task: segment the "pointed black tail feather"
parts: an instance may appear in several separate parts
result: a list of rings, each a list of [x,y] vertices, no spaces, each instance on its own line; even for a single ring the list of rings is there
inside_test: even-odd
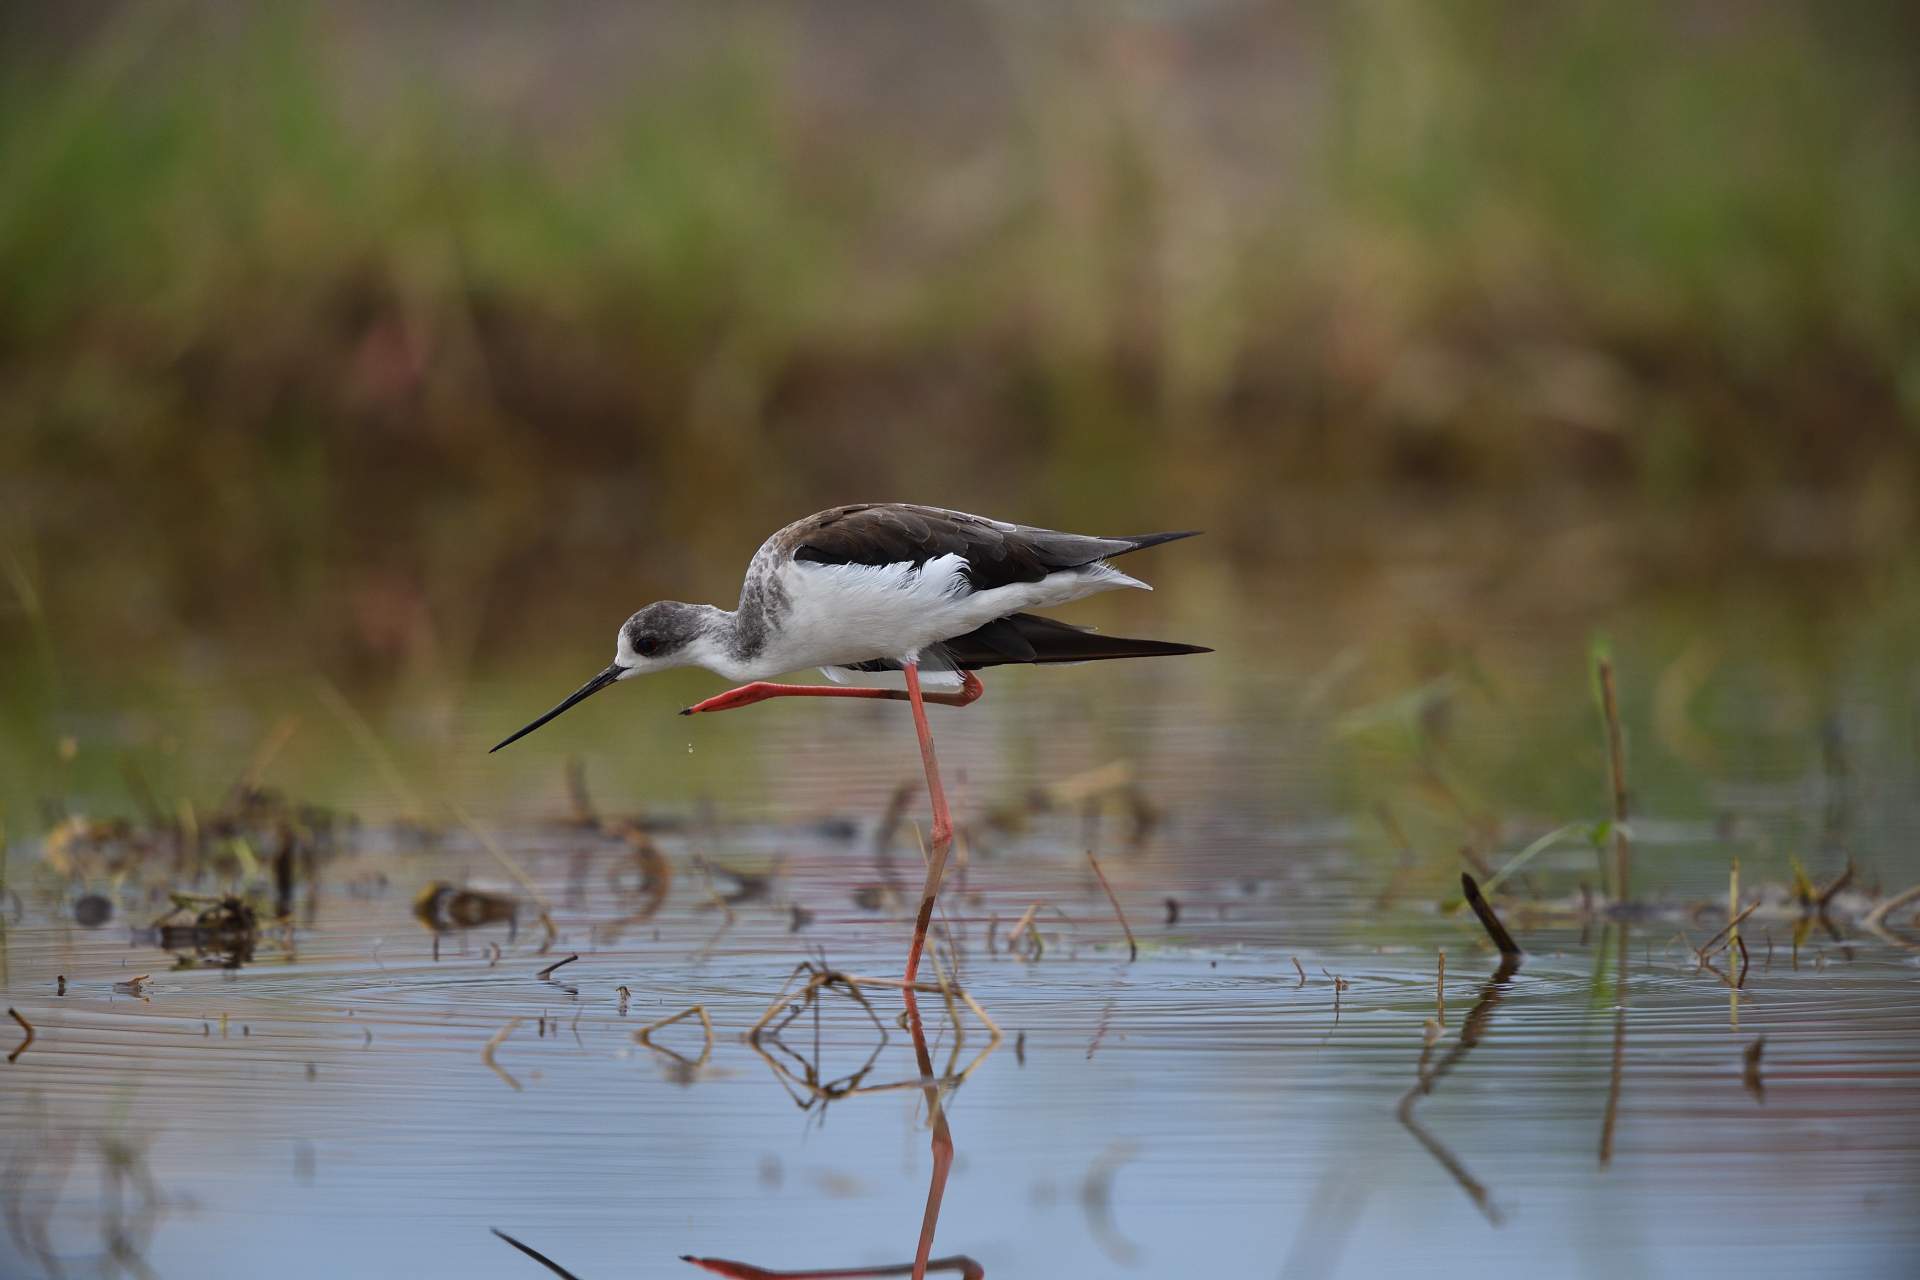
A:
[[[1112,554],[1122,555],[1165,543],[1196,536],[1204,531],[1198,530],[1188,530],[1129,536],[1115,536],[1111,540],[1131,544],[1123,551]]]
[[[1124,658],[1209,653],[1212,649],[1196,645],[1106,635],[1036,615],[1020,613],[996,620],[966,634],[943,642],[951,662],[965,671],[998,665],[1084,662]]]

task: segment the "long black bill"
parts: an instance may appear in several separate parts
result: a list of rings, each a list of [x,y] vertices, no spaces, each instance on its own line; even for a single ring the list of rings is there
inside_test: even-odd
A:
[[[619,678],[624,669],[616,663],[611,664],[552,709],[490,749],[490,753],[495,752],[529,734],[589,697],[612,684]]]

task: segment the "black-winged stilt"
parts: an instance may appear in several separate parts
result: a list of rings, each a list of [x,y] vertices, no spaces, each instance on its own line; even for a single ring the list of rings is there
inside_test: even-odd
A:
[[[784,696],[883,698],[911,702],[932,808],[928,872],[905,970],[905,983],[913,985],[953,832],[923,704],[968,705],[984,692],[976,670],[994,665],[1057,663],[1210,652],[1200,646],[1105,636],[1028,613],[1118,587],[1151,588],[1107,563],[1114,557],[1187,536],[1191,531],[1124,537],[1094,537],[1027,526],[926,506],[883,502],[834,508],[793,523],[766,540],[748,566],[737,610],[663,600],[642,608],[619,628],[615,660],[557,706],[492,748],[496,752],[611,684],[638,675],[693,664],[744,684],[684,709],[682,715],[726,710]],[[766,677],[819,666],[832,685],[775,684]],[[905,689],[858,685],[895,672],[903,674]],[[940,691],[922,692],[923,676]]]

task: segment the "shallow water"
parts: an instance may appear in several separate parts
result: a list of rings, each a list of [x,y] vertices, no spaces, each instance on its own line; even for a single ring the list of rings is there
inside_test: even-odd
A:
[[[1765,743],[1728,736],[1705,802],[1671,801],[1636,824],[1636,877],[1649,907],[1626,933],[1593,916],[1505,907],[1528,956],[1506,981],[1470,913],[1442,910],[1456,868],[1396,791],[1421,853],[1405,874],[1353,778],[1394,772],[1377,750],[1331,764],[1364,707],[1336,731],[1293,711],[1316,695],[1250,678],[1227,690],[1141,674],[1060,680],[936,722],[974,850],[942,897],[962,984],[1005,1034],[920,999],[957,1153],[932,1252],[971,1256],[992,1276],[1473,1274],[1503,1263],[1537,1274],[1908,1273],[1920,1252],[1920,954],[1859,927],[1867,896],[1840,895],[1834,925],[1794,943],[1790,914],[1771,902],[1743,928],[1752,963],[1738,995],[1690,952],[1725,921],[1728,853],[1743,856],[1748,894],[1784,877],[1787,848],[1831,873],[1813,832],[1842,840],[1887,891],[1916,879],[1906,739],[1857,733],[1846,814],[1833,815],[1834,769],[1770,764]],[[116,919],[93,930],[72,923],[76,890],[15,855],[3,985],[36,1037],[1,1077],[7,1274],[544,1275],[487,1229],[505,1230],[581,1277],[698,1275],[679,1255],[737,1259],[771,1269],[881,1266],[911,1259],[931,1174],[927,1105],[897,990],[868,989],[880,1022],[831,992],[771,1041],[744,1038],[801,959],[864,975],[897,974],[909,925],[883,886],[917,878],[912,831],[902,826],[885,861],[873,849],[888,795],[916,764],[893,707],[855,709],[834,754],[817,751],[818,713],[788,705],[685,737],[740,764],[656,837],[675,874],[659,914],[611,934],[607,924],[642,907],[630,846],[501,806],[480,816],[551,902],[558,935],[546,949],[532,916],[434,939],[409,910],[427,882],[511,884],[467,829],[421,844],[370,820],[301,892],[291,935],[270,930],[249,965],[183,970],[136,930],[162,910],[139,875],[115,886]],[[1121,756],[1159,820],[1136,840],[1124,806],[1025,814],[1011,823],[1031,778],[1056,783]],[[1445,759],[1460,778],[1538,723],[1592,714],[1577,698],[1458,725]],[[1528,867],[1545,898],[1572,907],[1593,858],[1576,840]],[[1096,844],[1142,945],[1134,962],[1081,850]],[[1558,818],[1510,816],[1487,855],[1500,862]],[[557,796],[558,741],[509,765]],[[698,1003],[713,1020],[711,1053],[691,1018],[636,1044],[636,1029]],[[1447,954],[1445,1031],[1427,1048],[1440,950]],[[1006,947],[1012,925],[1033,903],[1043,950]],[[480,742],[496,727],[490,707],[458,731]],[[823,1100],[797,1083],[811,1072],[843,1095]],[[1853,727],[1873,699],[1838,704]],[[1568,739],[1598,739],[1590,717]]]
[[[1739,999],[1652,926],[1630,935],[1625,1000],[1595,1000],[1595,949],[1573,928],[1522,932],[1534,954],[1503,988],[1489,983],[1494,964],[1462,923],[1419,918],[1410,941],[1379,949],[1342,943],[1322,902],[1188,881],[1178,927],[1137,889],[1126,896],[1147,950],[1131,965],[1111,920],[1071,863],[1005,860],[955,925],[971,935],[961,980],[1007,1035],[997,1044],[969,1017],[962,1043],[931,999],[935,1060],[969,1073],[946,1101],[959,1155],[939,1227],[939,1253],[965,1251],[995,1274],[1193,1273],[1315,1274],[1334,1259],[1351,1275],[1412,1263],[1460,1272],[1516,1250],[1544,1272],[1829,1265],[1844,1254],[1871,1273],[1920,1246],[1915,1207],[1920,1050],[1916,957],[1873,942],[1756,960]],[[536,956],[537,926],[492,958],[503,927],[444,944],[437,963],[397,884],[370,899],[326,901],[289,964],[266,949],[248,969],[176,971],[114,926],[90,932],[29,917],[10,929],[8,998],[34,1022],[38,1038],[7,1074],[8,1193],[68,1261],[101,1247],[103,1143],[132,1147],[165,1211],[140,1249],[159,1273],[328,1275],[394,1273],[534,1274],[486,1230],[497,1224],[584,1275],[671,1274],[680,1252],[746,1259],[771,1267],[884,1264],[910,1256],[930,1164],[917,1090],[864,1093],[803,1110],[741,1034],[768,1005],[790,960],[814,947],[851,972],[886,973],[904,931],[849,906],[843,873],[851,849],[788,833],[780,894],[818,912],[798,936],[780,905],[742,904],[730,928],[684,885],[673,908],[625,942],[593,946],[583,913],[562,911],[556,948]],[[910,1040],[895,1024],[884,1042],[851,1002],[825,1000],[782,1035],[781,1063],[828,1078],[857,1071],[878,1048],[866,1085],[915,1080]],[[1474,1045],[1417,1105],[1416,1120],[1486,1192],[1485,1210],[1396,1117],[1420,1069],[1438,945],[1449,950],[1448,1029],[1431,1062],[1457,1046],[1474,1004],[1497,992]],[[701,1068],[634,1044],[633,1029],[698,1002],[718,1032]],[[987,918],[1010,924],[1026,897],[1060,903],[1073,922],[1042,918],[1047,950],[1032,961],[984,951]],[[1617,1020],[1625,1037],[1611,1167],[1598,1161]],[[699,1058],[699,1027],[687,1021],[658,1037],[685,1058]],[[408,870],[472,866],[479,852],[457,843]],[[1765,1036],[1758,1090],[1743,1085],[1743,1049]],[[575,856],[551,842],[527,861],[551,875]],[[1100,1162],[1118,1162],[1107,1193],[1087,1189]],[[516,1017],[519,1025],[484,1066],[486,1041]],[[582,958],[540,982],[538,968],[578,949]],[[112,986],[150,972],[143,999]],[[883,989],[873,999],[893,1024],[899,998]]]

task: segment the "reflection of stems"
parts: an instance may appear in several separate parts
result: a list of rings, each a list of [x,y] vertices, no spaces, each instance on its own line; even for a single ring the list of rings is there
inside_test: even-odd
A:
[[[1891,912],[1920,898],[1920,885],[1916,885],[1890,898],[1884,899],[1871,910],[1862,922],[1864,928],[1886,942],[1909,951],[1920,951],[1920,944],[1916,944],[1893,934],[1886,924],[1887,917]]]
[[[1472,1176],[1448,1148],[1424,1129],[1414,1118],[1414,1108],[1420,1098],[1431,1093],[1438,1081],[1452,1070],[1478,1043],[1485,1032],[1493,1011],[1504,997],[1507,983],[1520,966],[1519,955],[1504,955],[1496,971],[1483,986],[1478,1000],[1463,1023],[1458,1041],[1430,1070],[1424,1071],[1401,1099],[1397,1111],[1398,1119],[1456,1181],[1490,1222],[1497,1226],[1502,1219],[1486,1188]]]
[[[1617,979],[1615,995],[1616,1011],[1608,1097],[1604,1115],[1598,1158],[1600,1167],[1604,1169],[1610,1162],[1624,1067],[1624,1039],[1626,1016],[1626,988],[1628,972],[1629,928],[1623,922],[1618,931]]]
[[[1120,1167],[1133,1157],[1135,1148],[1131,1142],[1116,1141],[1093,1162],[1082,1189],[1082,1199],[1092,1234],[1103,1251],[1115,1262],[1123,1266],[1132,1266],[1138,1256],[1135,1246],[1118,1232],[1113,1221],[1112,1203],[1113,1183]]]
[[[495,1062],[494,1052],[521,1023],[524,1019],[516,1017],[511,1019],[495,1033],[483,1048],[482,1059],[484,1064],[518,1093],[522,1088],[518,1080]]]

